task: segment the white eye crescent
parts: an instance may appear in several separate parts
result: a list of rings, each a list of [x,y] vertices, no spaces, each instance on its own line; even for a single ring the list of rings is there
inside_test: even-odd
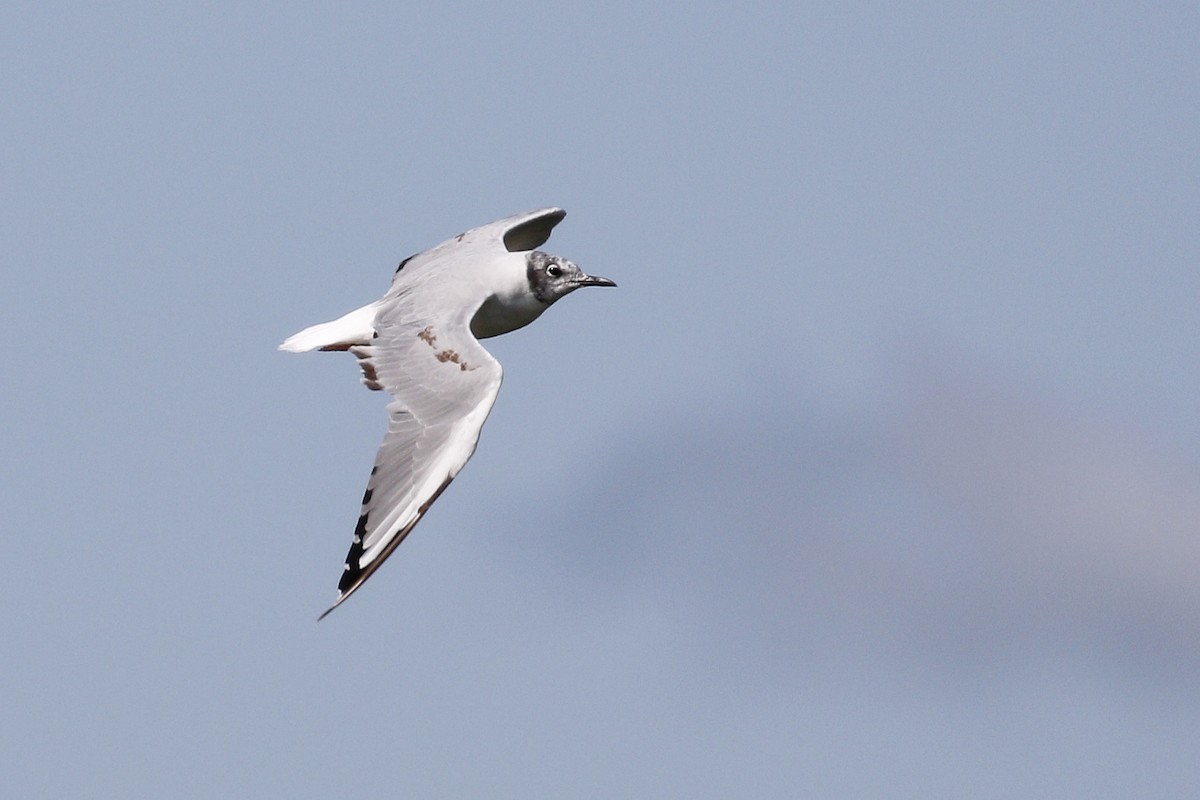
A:
[[[562,273],[562,268],[558,264],[550,263],[546,268],[546,272],[549,276],[554,277],[559,277]]]

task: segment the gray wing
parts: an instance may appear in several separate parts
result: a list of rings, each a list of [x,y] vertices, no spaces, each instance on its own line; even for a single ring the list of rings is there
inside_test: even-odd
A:
[[[536,249],[548,240],[554,227],[565,217],[566,211],[556,207],[547,207],[512,216],[468,230],[425,251],[412,255],[401,262],[393,278],[393,288],[413,280],[414,274],[433,269],[446,269],[447,260],[452,259],[461,264],[470,263],[470,257],[477,254],[486,257],[505,252],[521,252]]]
[[[351,347],[363,370],[363,380],[370,388],[387,390],[394,398],[388,406],[388,430],[377,455],[363,500],[362,510],[339,585],[339,597],[322,618],[359,588],[396,548],[473,454],[481,429],[493,405],[502,380],[501,366],[470,333],[470,320],[482,302],[468,303],[462,299],[463,285],[452,281],[420,283],[384,300],[376,320],[376,334],[370,345]],[[428,309],[462,309],[454,316],[434,322],[419,310]]]

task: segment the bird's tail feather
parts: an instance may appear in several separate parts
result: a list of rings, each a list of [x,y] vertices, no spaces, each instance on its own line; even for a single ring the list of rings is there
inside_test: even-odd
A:
[[[378,304],[373,303],[348,313],[336,320],[311,326],[289,337],[279,346],[280,350],[291,352],[306,352],[317,349],[326,350],[346,350],[353,346],[369,344],[375,332],[374,323]]]

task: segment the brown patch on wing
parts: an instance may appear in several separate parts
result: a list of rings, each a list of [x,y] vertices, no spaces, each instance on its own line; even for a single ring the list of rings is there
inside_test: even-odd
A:
[[[456,351],[447,349],[436,353],[436,357],[438,361],[444,363],[449,362],[459,365],[460,371],[472,370],[476,368],[468,365],[459,355]]]
[[[417,337],[430,346],[434,348],[436,341],[436,337],[431,326],[426,326],[424,329],[417,333]]]
[[[378,391],[383,388],[379,380],[376,368],[371,359],[360,359],[359,364],[363,374],[363,382],[369,389]]]

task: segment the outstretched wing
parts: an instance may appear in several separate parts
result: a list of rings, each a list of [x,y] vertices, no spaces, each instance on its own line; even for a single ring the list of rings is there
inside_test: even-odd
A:
[[[377,455],[363,499],[362,510],[339,585],[339,597],[322,618],[359,588],[395,549],[474,453],[481,428],[493,405],[502,380],[502,368],[470,332],[470,320],[483,302],[469,302],[461,295],[471,288],[455,281],[422,281],[384,299],[375,323],[376,331],[372,344],[350,348],[359,359],[367,386],[384,389],[394,397],[388,408],[388,430]],[[456,315],[433,322],[422,309],[461,309]]]

